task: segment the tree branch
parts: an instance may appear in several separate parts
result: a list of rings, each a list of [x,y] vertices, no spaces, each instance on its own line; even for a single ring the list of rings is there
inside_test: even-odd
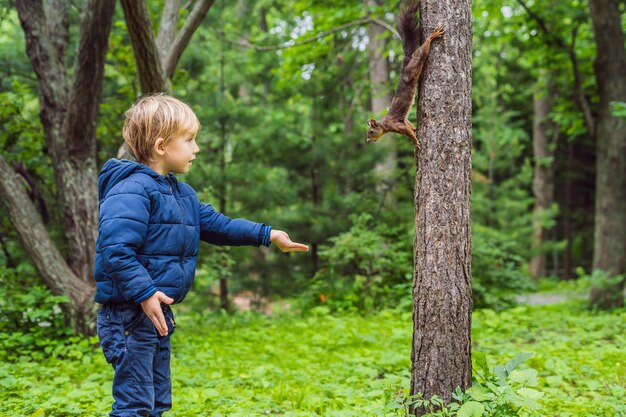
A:
[[[65,52],[70,40],[69,29],[69,24],[68,5],[67,1],[61,0],[51,0],[46,4],[45,9],[47,32],[51,42],[54,46],[57,56],[61,57],[65,57]]]
[[[157,36],[156,43],[161,62],[165,62],[167,54],[176,37],[178,19],[181,6],[181,0],[166,0],[160,22],[158,35]]]
[[[583,114],[587,128],[591,136],[595,138],[595,122],[592,115],[589,103],[584,93],[578,62],[574,47],[576,38],[577,27],[572,30],[572,45],[568,45],[562,39],[551,32],[543,19],[538,14],[534,12],[525,4],[523,0],[516,0],[529,15],[533,19],[537,22],[541,30],[545,35],[544,39],[548,45],[557,47],[565,50],[571,63],[574,79],[574,96]]]
[[[121,0],[121,4],[123,9],[126,23],[130,38],[139,75],[142,94],[158,92],[170,92],[170,84],[163,71],[148,12],[146,5],[145,0]]]
[[[78,48],[74,66],[75,70],[68,112],[66,144],[70,156],[79,160],[95,154],[95,140],[84,140],[95,136],[95,132],[102,87],[106,53],[111,26],[115,0],[88,0],[85,4],[81,21]]]
[[[34,178],[30,174],[26,168],[20,163],[16,163],[14,169],[15,173],[20,175],[29,187],[28,195],[31,200],[35,204],[39,207],[39,212],[45,226],[50,222],[50,216],[45,200],[36,183]]]
[[[51,108],[59,111],[63,110],[67,95],[67,87],[66,70],[63,56],[59,56],[47,28],[46,17],[41,0],[16,0],[15,3],[21,25],[24,31],[27,53],[39,80],[42,102],[42,108]]]
[[[177,65],[183,52],[188,45],[194,33],[200,25],[203,19],[204,19],[215,0],[199,0],[195,5],[188,18],[169,49],[167,53],[167,57],[163,63],[163,70],[168,79],[172,79]]]
[[[272,51],[290,48],[304,45],[315,42],[318,40],[335,33],[354,26],[369,24],[375,24],[380,26],[391,32],[395,38],[400,39],[398,32],[391,26],[385,22],[378,19],[367,17],[343,24],[334,28],[320,32],[313,37],[299,42],[293,42],[289,41],[279,45],[268,45],[266,46],[254,44],[246,40],[234,41],[228,41],[229,43],[248,48],[252,48],[258,51]]]
[[[381,20],[374,18],[369,17],[370,23],[378,25],[386,29],[390,32],[392,33],[393,37],[399,40],[401,40],[399,34],[395,28],[389,24]]]
[[[43,223],[14,171],[1,155],[0,158],[0,200],[4,202],[10,221],[17,232],[23,247],[27,252],[44,283],[57,295],[67,295],[76,300],[90,298],[94,290],[94,286],[87,283],[78,278],[69,267],[51,240]]]
[[[568,46],[567,53],[572,66],[574,78],[574,87],[576,99],[583,113],[584,118],[591,137],[595,137],[595,122],[591,110],[589,102],[584,94],[578,61],[575,51],[575,46],[578,26],[572,29],[572,35],[571,45]]]

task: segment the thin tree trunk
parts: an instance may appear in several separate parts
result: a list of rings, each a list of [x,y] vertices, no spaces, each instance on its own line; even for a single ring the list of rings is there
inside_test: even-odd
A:
[[[311,210],[312,216],[317,216],[321,200],[321,185],[319,180],[318,161],[316,155],[312,159],[309,174],[310,178],[311,200]],[[311,148],[313,151],[316,147],[317,137],[317,131],[316,127],[317,123],[317,92],[315,88],[312,97],[313,96],[311,114]],[[319,268],[318,237],[316,236],[311,242],[311,277],[314,277]]]
[[[573,277],[573,227],[572,227],[574,208],[574,204],[572,200],[573,178],[573,173],[575,164],[574,149],[574,144],[570,141],[567,146],[567,166],[565,184],[565,199],[564,234],[566,245],[564,256],[562,279],[568,280]]]
[[[159,31],[156,40],[156,47],[158,51],[160,60],[162,63],[166,58],[170,46],[175,40],[178,27],[178,20],[180,9],[182,4],[182,0],[166,0],[165,3],[159,26]]]
[[[371,101],[372,113],[377,117],[382,117],[391,104],[392,96],[390,81],[390,66],[385,54],[387,43],[383,36],[388,30],[378,25],[368,24],[367,31],[369,40],[368,47],[369,78],[371,89]],[[378,155],[375,170],[380,186],[378,192],[383,195],[394,205],[393,195],[392,191],[395,187],[395,176],[397,164],[397,143],[395,139],[379,141],[376,145],[376,151]],[[368,0],[368,6],[375,6],[380,4],[380,0]]]
[[[448,402],[457,387],[468,388],[471,380],[471,211],[470,206],[471,184],[471,75],[472,17],[470,0],[422,0],[420,4],[422,38],[428,35],[439,22],[444,22],[446,33],[444,39],[433,42],[419,89],[418,114],[418,136],[422,145],[421,151],[416,151],[414,272],[413,294],[414,306],[413,312],[414,328],[412,348],[411,395],[421,393],[427,398],[438,395]],[[425,410],[413,410],[421,416]]]
[[[225,116],[221,115],[219,119],[220,131],[220,136],[221,140],[220,145],[220,160],[219,164],[220,168],[220,186],[219,209],[222,214],[226,214],[226,195],[227,191],[226,174],[226,154],[227,144],[226,121]],[[224,72],[225,62],[225,58],[223,49],[224,41],[224,35],[223,30],[220,30],[220,39],[221,43],[220,58],[220,94],[223,102],[225,99],[225,76]],[[220,277],[220,306],[223,310],[228,311],[230,310],[229,300],[228,296],[229,292],[228,287],[228,279],[225,275]]]
[[[529,266],[531,277],[535,280],[546,275],[546,253],[543,247],[548,235],[542,220],[544,214],[552,205],[554,197],[553,153],[551,135],[554,135],[554,125],[549,118],[552,106],[552,97],[551,80],[546,70],[541,70],[533,99],[534,107],[533,132],[533,143],[535,163],[533,181],[533,192],[535,199],[535,203],[533,215],[533,248],[535,253],[530,262]]]
[[[601,269],[612,275],[623,274],[626,270],[626,126],[621,119],[611,114],[610,103],[614,101],[626,102],[626,53],[619,9],[619,0],[590,0],[589,4],[594,31],[597,53],[594,67],[600,96],[599,115],[597,126],[597,156],[594,248],[593,265],[594,270]],[[612,308],[624,306],[624,280],[618,284],[592,287],[590,295],[592,304],[602,308]]]
[[[159,53],[155,39],[147,7],[145,0],[121,0],[122,8],[124,12],[124,16],[127,26],[139,77],[142,94],[161,92],[169,92],[171,88],[170,81],[165,75],[159,55],[168,55],[165,51]]]

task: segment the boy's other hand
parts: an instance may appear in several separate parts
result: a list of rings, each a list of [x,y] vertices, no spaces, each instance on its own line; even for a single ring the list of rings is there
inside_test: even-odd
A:
[[[305,252],[309,250],[308,246],[303,244],[292,242],[287,233],[280,230],[276,230],[272,229],[270,233],[270,241],[276,245],[282,252]]]
[[[168,304],[171,304],[175,301],[160,291],[158,291],[150,297],[142,302],[141,301],[141,306],[146,315],[149,317],[155,326],[158,332],[162,336],[167,336],[168,332],[168,328],[165,319],[161,306],[161,302]]]

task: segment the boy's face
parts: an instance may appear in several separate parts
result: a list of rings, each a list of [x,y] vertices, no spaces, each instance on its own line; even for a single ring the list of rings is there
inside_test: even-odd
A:
[[[167,171],[183,174],[187,173],[192,165],[192,161],[200,150],[194,138],[190,135],[184,135],[170,140],[164,147],[165,152],[164,157],[164,164]]]

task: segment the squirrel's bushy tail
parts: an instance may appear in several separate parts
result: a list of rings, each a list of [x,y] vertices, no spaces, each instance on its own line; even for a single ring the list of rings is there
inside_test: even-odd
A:
[[[419,8],[419,1],[413,0],[407,0],[402,11],[398,14],[398,32],[402,42],[405,57],[410,57],[419,46],[418,23],[417,13]]]

